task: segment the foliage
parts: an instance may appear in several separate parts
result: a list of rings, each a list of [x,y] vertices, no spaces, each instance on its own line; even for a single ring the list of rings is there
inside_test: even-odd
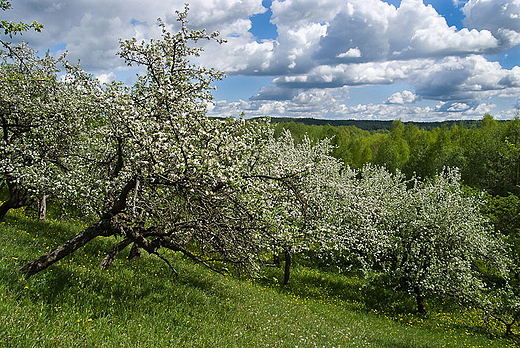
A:
[[[360,129],[361,125],[338,126],[310,124],[290,121],[276,123],[277,135],[282,134],[284,129],[289,129],[294,138],[299,142],[306,133],[312,141],[316,141],[329,137],[334,147],[331,154],[353,168],[359,168],[368,163],[384,166],[391,171],[400,170],[409,178],[416,176],[423,178],[430,178],[442,172],[444,167],[456,167],[460,169],[462,181],[467,185],[485,190],[494,195],[507,196],[509,192],[517,194],[520,181],[520,153],[518,145],[520,138],[520,122],[518,118],[507,121],[498,121],[488,114],[478,121],[472,121],[443,123],[419,124],[408,122],[395,121],[383,127],[368,131]]]
[[[327,248],[331,237],[331,230],[328,226],[327,219],[334,215],[331,210],[336,206],[335,196],[340,188],[338,179],[343,168],[342,164],[329,154],[331,147],[328,140],[323,141],[313,144],[307,136],[298,145],[287,130],[283,136],[276,139],[272,137],[268,139],[266,150],[251,176],[254,185],[261,204],[256,210],[264,221],[267,229],[260,236],[259,243],[263,249],[276,255],[284,252],[286,264],[285,284],[289,282],[290,260],[292,254],[301,254],[312,250],[320,252]]]
[[[14,35],[19,33],[20,35],[25,32],[32,28],[39,33],[43,29],[43,25],[35,21],[29,24],[22,22],[17,23],[13,21],[0,20],[0,28],[4,30],[4,35],[9,35],[10,39]],[[1,10],[5,11],[12,8],[12,6],[9,0],[1,0],[0,5]],[[0,40],[4,46],[8,46],[6,43]]]
[[[308,118],[273,117],[271,117],[272,122],[278,125],[280,122],[284,127],[288,123],[302,124],[306,126],[312,126],[316,127],[327,126],[331,126],[334,128],[350,127],[372,132],[385,130],[390,130],[394,121],[390,120],[374,120],[350,119],[346,120],[342,119],[330,119]],[[413,126],[427,131],[444,126],[450,128],[460,122],[455,120],[446,120],[439,122],[427,122],[409,121],[405,122],[405,126]],[[478,120],[466,120],[464,122],[466,126],[471,127],[478,124]]]
[[[288,283],[291,254],[304,254],[349,262],[352,267],[359,266],[370,276],[416,297],[419,312],[425,312],[424,297],[450,295],[505,314],[505,300],[519,303],[506,286],[490,294],[477,265],[481,262],[499,277],[506,276],[507,253],[480,212],[481,198],[462,194],[460,172],[453,170],[437,173],[440,162],[422,169],[432,180],[406,179],[400,170],[407,168],[411,153],[421,157],[416,163],[423,164],[440,153],[455,164],[460,159],[453,145],[466,140],[468,133],[458,128],[435,130],[431,138],[416,129],[407,129],[400,120],[394,122],[389,132],[365,133],[348,126],[342,130],[353,136],[345,136],[332,127],[315,128],[317,142],[309,135],[294,139],[290,132],[277,130],[266,121],[250,122],[234,119],[214,119],[206,117],[206,104],[211,102],[211,83],[223,77],[223,73],[190,63],[203,49],[194,47],[201,39],[223,42],[216,33],[188,29],[188,6],[181,12],[177,12],[180,30],[173,35],[159,19],[162,36],[157,40],[121,40],[119,56],[129,65],[142,65],[146,70],[131,87],[116,82],[106,85],[61,59],[68,74],[58,79],[57,61],[49,57],[39,58],[24,44],[4,54],[1,77],[5,87],[0,94],[3,137],[1,145],[2,180],[11,192],[6,211],[26,202],[18,197],[51,194],[74,205],[76,209],[91,217],[82,231],[19,268],[27,277],[32,276],[82,248],[100,248],[97,237],[109,237],[111,247],[99,264],[106,270],[124,250],[131,247],[130,256],[139,256],[142,250],[163,260],[176,275],[171,256],[177,252],[220,273],[229,273],[228,265],[257,276],[263,261],[273,253],[285,253],[286,267],[284,283]],[[496,138],[498,126],[487,116],[481,129]],[[516,140],[507,137],[508,161],[516,163]],[[423,138],[430,142],[419,150],[409,144],[419,144]],[[389,167],[362,165],[367,160]],[[471,151],[485,148],[477,141]],[[348,161],[357,161],[351,170]],[[507,167],[499,164],[497,172]],[[340,161],[334,155],[347,157]]]
[[[402,170],[404,166],[409,160],[409,152],[410,152],[408,144],[403,138],[404,132],[404,124],[400,121],[394,121],[388,137],[380,145],[374,155],[372,161],[375,165],[385,166],[389,171],[394,172],[397,170]]]
[[[311,187],[300,187],[300,183],[328,168],[321,161],[337,161],[324,153],[326,148],[317,147],[315,156],[308,157],[309,146],[300,148],[298,159],[292,157],[298,150],[274,141],[269,125],[260,122],[248,123],[234,119],[213,119],[205,117],[205,103],[211,99],[210,82],[222,77],[222,73],[191,64],[188,59],[199,54],[201,50],[188,45],[199,40],[219,40],[216,35],[187,29],[187,7],[184,12],[179,12],[180,32],[171,35],[162,23],[163,39],[138,42],[134,39],[122,41],[120,55],[129,64],[145,65],[146,71],[130,89],[117,83],[86,90],[97,107],[91,113],[90,127],[79,137],[81,145],[76,158],[88,159],[75,167],[85,175],[80,189],[71,186],[71,191],[83,193],[76,201],[83,211],[95,213],[100,219],[75,237],[21,268],[28,275],[36,273],[99,236],[123,235],[124,239],[113,248],[101,263],[102,268],[110,266],[117,254],[130,245],[136,251],[143,249],[157,256],[160,248],[179,251],[215,270],[229,263],[254,273],[258,269],[260,254],[269,248],[262,241],[266,240],[265,231],[275,231],[279,225],[270,210],[273,206],[283,207],[287,203],[300,210],[312,196]],[[288,217],[294,213],[287,209],[284,213],[283,226],[306,222],[300,216],[297,221]],[[287,146],[287,168],[276,147]],[[302,233],[311,233],[307,228]]]
[[[25,43],[2,53],[0,69],[0,125],[2,129],[2,137],[0,141],[0,180],[9,190],[9,199],[0,206],[0,218],[4,216],[7,210],[27,205],[33,197],[49,194],[59,197],[72,193],[72,182],[81,183],[81,177],[75,169],[79,166],[83,135],[89,125],[89,115],[92,115],[92,102],[87,92],[91,78],[75,67],[69,65],[61,58],[57,60],[47,54],[40,58]],[[68,74],[62,80],[58,76],[60,63]]]
[[[429,181],[420,182],[416,181],[406,182],[401,174],[393,175],[382,169],[367,167],[362,173],[355,191],[344,232],[346,239],[355,238],[345,248],[357,257],[366,273],[377,282],[386,282],[394,288],[416,296],[418,311],[425,313],[424,300],[425,296],[452,296],[466,302],[486,305],[480,294],[488,290],[479,269],[476,264],[482,261],[500,275],[508,274],[508,251],[503,246],[503,242],[493,234],[489,224],[480,211],[483,201],[481,197],[464,195],[460,182],[460,174],[455,170],[448,170]]]

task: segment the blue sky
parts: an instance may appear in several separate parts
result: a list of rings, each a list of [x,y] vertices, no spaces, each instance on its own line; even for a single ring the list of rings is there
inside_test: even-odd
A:
[[[517,115],[520,105],[520,0],[208,0],[192,0],[190,4],[189,20],[193,27],[219,31],[229,41],[223,46],[208,44],[199,63],[225,71],[228,77],[216,84],[215,101],[207,110],[210,115],[235,116],[243,112],[249,117],[269,115],[274,116],[326,118],[331,119],[396,119],[422,121],[477,119],[489,112],[499,119],[510,119]],[[13,9],[3,13],[5,19],[29,21],[36,20],[46,25],[42,34],[28,33],[22,37],[43,52],[48,49],[56,56],[66,50],[70,61],[81,59],[81,66],[105,81],[116,79],[131,83],[137,71],[129,69],[115,56],[119,37],[145,39],[160,35],[155,18],[160,17],[175,31],[175,10],[183,8],[183,1],[173,0],[67,0],[16,0]]]

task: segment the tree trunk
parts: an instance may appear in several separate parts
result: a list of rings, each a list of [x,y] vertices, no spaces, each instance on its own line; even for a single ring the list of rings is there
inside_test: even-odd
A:
[[[10,200],[6,201],[0,205],[0,221],[2,220],[10,209],[12,209],[12,204]]]
[[[83,246],[91,240],[99,236],[107,237],[121,232],[118,227],[113,224],[112,219],[114,216],[121,212],[127,207],[126,202],[129,193],[135,186],[136,182],[134,178],[126,184],[120,193],[118,198],[114,203],[111,209],[103,214],[99,222],[87,228],[71,239],[49,252],[23,266],[18,270],[24,273],[29,277],[45,269],[54,263],[60,260],[64,257],[72,253]]]
[[[281,267],[280,258],[278,254],[276,254],[273,256],[273,260],[275,267],[279,268]]]
[[[46,218],[46,201],[47,195],[43,195],[43,196],[40,202],[38,212],[39,210],[39,220],[45,220]]]
[[[424,302],[424,297],[418,287],[415,287],[414,289],[416,297],[417,309],[417,310],[419,314],[426,315],[427,313],[426,308]]]
[[[99,236],[109,236],[115,233],[114,229],[111,226],[110,221],[103,220],[88,228],[87,228],[71,239],[51,251],[28,263],[18,270],[24,273],[29,277],[45,269],[54,263],[60,260],[83,246],[91,240]]]
[[[285,261],[284,278],[283,285],[288,285],[289,283],[290,276],[291,260],[291,255],[289,251],[285,251]]]
[[[105,270],[108,269],[115,259],[119,253],[129,245],[132,243],[132,240],[125,238],[124,240],[114,246],[110,252],[103,259],[100,263],[99,266],[100,268]]]
[[[141,249],[138,245],[134,243],[130,251],[129,257],[127,258],[131,260],[139,258],[141,255]]]

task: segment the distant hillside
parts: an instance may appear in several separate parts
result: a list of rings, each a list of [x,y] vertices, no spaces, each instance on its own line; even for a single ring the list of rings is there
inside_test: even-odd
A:
[[[274,123],[293,122],[298,123],[302,123],[306,125],[320,125],[343,126],[355,126],[361,129],[371,131],[373,130],[390,129],[393,121],[371,120],[330,120],[324,119],[302,118],[271,117],[271,121]],[[406,124],[414,124],[423,129],[430,130],[445,125],[449,128],[454,125],[462,122],[467,127],[479,124],[480,120],[474,120],[458,121],[431,122],[403,122]]]

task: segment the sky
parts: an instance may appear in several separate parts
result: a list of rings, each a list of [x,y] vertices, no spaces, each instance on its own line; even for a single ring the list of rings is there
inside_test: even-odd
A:
[[[208,107],[208,114],[216,116],[237,116],[243,112],[248,117],[266,116],[279,117],[309,117],[323,119],[345,119],[421,121],[480,119],[489,112],[497,119],[512,119],[520,112],[520,0],[191,0],[188,19],[193,29],[218,30],[227,44],[204,43],[204,51],[197,63],[224,71],[228,78],[215,84],[214,101]],[[68,60],[74,63],[79,59],[83,69],[94,74],[102,81],[119,80],[129,84],[135,81],[136,70],[128,67],[115,55],[119,46],[118,38],[148,39],[161,36],[156,18],[161,18],[172,31],[176,31],[176,10],[183,10],[185,0],[12,0],[13,9],[2,13],[2,19],[29,22],[36,20],[44,25],[43,33],[27,32],[11,41],[24,39],[41,52],[49,51],[55,56],[67,51]]]

